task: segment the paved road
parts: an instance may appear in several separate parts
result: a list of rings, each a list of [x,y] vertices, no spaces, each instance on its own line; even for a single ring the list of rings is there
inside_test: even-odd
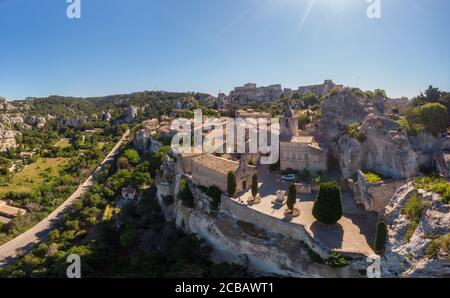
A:
[[[128,129],[117,144],[113,148],[99,166],[77,189],[72,195],[57,208],[44,219],[36,225],[22,234],[10,241],[0,247],[0,267],[4,267],[10,264],[18,254],[28,253],[35,245],[47,240],[48,234],[62,218],[65,212],[70,205],[83,194],[87,191],[94,181],[94,175],[108,162],[113,159],[118,152],[120,147],[126,139],[130,132]]]

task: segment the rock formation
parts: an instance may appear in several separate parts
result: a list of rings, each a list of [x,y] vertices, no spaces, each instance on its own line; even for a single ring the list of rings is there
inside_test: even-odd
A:
[[[389,228],[388,239],[385,252],[382,259],[382,269],[384,277],[450,277],[450,257],[440,252],[436,257],[431,258],[426,255],[426,250],[433,238],[446,235],[450,233],[450,205],[444,203],[439,195],[434,193],[418,190],[418,196],[426,206],[426,210],[422,212],[420,220],[409,242],[406,240],[405,234],[411,222],[406,215],[402,213],[402,208],[408,200],[416,191],[412,183],[408,183],[397,190],[386,209],[385,218]]]
[[[436,137],[424,132],[416,136],[411,136],[401,129],[400,125],[395,121],[390,119],[385,115],[386,107],[386,100],[380,97],[372,96],[347,88],[336,93],[324,97],[321,106],[321,116],[317,123],[317,139],[324,145],[329,148],[334,157],[338,160],[339,168],[344,178],[349,178],[357,174],[358,169],[364,169],[371,170],[392,178],[410,178],[420,174],[419,169],[423,167],[433,169],[433,158],[442,159],[442,153],[450,150],[450,136]],[[348,130],[349,125],[358,126],[356,135],[349,135]],[[440,171],[447,173],[447,167]],[[441,164],[446,167],[445,159]]]
[[[2,125],[1,127],[0,125],[0,151],[3,152],[11,148],[16,148],[17,146],[16,137],[20,135],[22,135],[18,132],[13,130],[5,130]]]

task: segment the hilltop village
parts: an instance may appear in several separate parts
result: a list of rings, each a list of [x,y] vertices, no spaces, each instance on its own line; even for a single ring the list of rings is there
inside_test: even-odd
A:
[[[169,151],[156,181],[158,199],[167,220],[176,222],[177,226],[204,239],[214,247],[216,258],[250,265],[256,272],[294,276],[364,276],[368,257],[381,256],[383,276],[449,276],[448,251],[438,249],[438,243],[448,243],[450,228],[450,184],[450,135],[448,129],[448,114],[441,115],[445,122],[440,128],[416,131],[408,114],[415,104],[407,99],[389,99],[382,90],[367,91],[335,84],[327,79],[323,84],[299,87],[298,90],[284,89],[279,85],[260,87],[250,83],[236,88],[228,95],[221,93],[216,100],[221,115],[233,115],[237,118],[279,119],[279,160],[276,164],[266,165],[260,162],[265,153],[180,153]],[[178,131],[171,126],[171,117],[147,120],[136,134],[133,145],[140,150],[154,152],[166,145]],[[343,213],[334,224],[325,224],[319,221],[314,209],[321,187],[330,183],[336,187],[341,197]],[[212,140],[215,134],[214,130],[203,131],[204,140]],[[420,208],[419,215],[410,215],[408,209]],[[435,109],[435,103],[423,103],[421,107]],[[377,237],[386,238],[378,248]],[[244,140],[247,144],[251,137],[247,132]],[[226,117],[221,117],[221,123],[225,123]]]
[[[412,99],[387,97],[383,90],[364,91],[325,80],[322,84],[289,89],[277,84],[262,88],[250,83],[235,88],[229,94],[177,93],[156,91],[92,98],[68,98],[56,96],[15,101],[0,100],[0,276],[64,276],[65,257],[74,251],[81,254],[90,269],[86,276],[143,276],[188,277],[223,276],[367,277],[369,265],[380,264],[373,274],[383,277],[448,277],[450,273],[450,139],[449,124],[450,94],[430,86],[424,93]],[[175,150],[170,144],[181,128],[172,124],[182,117],[193,131],[200,126],[203,146],[212,149],[211,153]],[[64,204],[70,204],[47,230],[49,237],[39,241],[33,249],[26,240],[35,238],[28,236]],[[13,261],[11,249],[18,240],[31,249]],[[243,119],[231,133],[218,129],[230,119]],[[266,148],[260,139],[252,141],[262,133],[268,133]],[[193,117],[200,110],[204,117],[198,124]],[[271,155],[277,157],[273,163],[266,162]],[[246,125],[256,119],[259,125]],[[268,123],[266,131],[260,123]],[[233,140],[230,148],[227,138]]]

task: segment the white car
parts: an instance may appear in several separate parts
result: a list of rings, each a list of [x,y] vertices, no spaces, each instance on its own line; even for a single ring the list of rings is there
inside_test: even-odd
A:
[[[284,181],[295,181],[296,177],[296,175],[294,174],[286,174],[288,175],[284,175],[280,178]]]

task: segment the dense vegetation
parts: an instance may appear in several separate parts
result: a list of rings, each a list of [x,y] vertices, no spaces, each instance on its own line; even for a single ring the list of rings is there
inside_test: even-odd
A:
[[[413,99],[413,106],[409,108],[405,111],[405,117],[399,121],[400,127],[412,135],[416,135],[422,131],[426,131],[436,136],[446,131],[450,125],[450,94],[441,91],[437,88],[430,86],[424,93]]]
[[[131,165],[126,169],[119,169],[117,161],[121,158],[133,158],[135,152],[127,145],[115,162],[103,169],[96,182],[82,198],[76,201],[64,216],[61,226],[50,233],[48,241],[41,244],[28,254],[7,268],[0,269],[0,277],[65,277],[67,265],[66,259],[69,254],[77,254],[81,257],[83,277],[240,277],[248,275],[243,267],[224,263],[215,265],[209,261],[210,248],[193,235],[187,235],[176,229],[174,225],[165,221],[154,197],[156,188],[152,185],[154,177],[147,176],[152,162],[160,163],[161,152],[149,155],[139,155],[139,165]],[[136,186],[138,199],[126,201],[120,208],[117,204],[122,188],[130,184]]]
[[[10,205],[28,210],[25,215],[18,216],[7,224],[0,224],[0,243],[3,243],[24,232],[45,217],[71,195],[81,182],[90,175],[109,151],[113,145],[112,141],[120,137],[121,131],[116,127],[96,134],[86,135],[83,139],[79,138],[81,131],[64,128],[55,131],[52,122],[41,129],[33,129],[25,131],[19,141],[20,146],[15,150],[4,153],[3,165],[6,157],[18,165],[17,169],[18,173],[3,173],[2,178],[3,199],[7,200]],[[34,158],[22,158],[19,154],[20,150],[36,148]],[[54,145],[62,138],[68,138],[68,143],[62,148]],[[30,164],[26,169],[21,170],[26,164]]]

